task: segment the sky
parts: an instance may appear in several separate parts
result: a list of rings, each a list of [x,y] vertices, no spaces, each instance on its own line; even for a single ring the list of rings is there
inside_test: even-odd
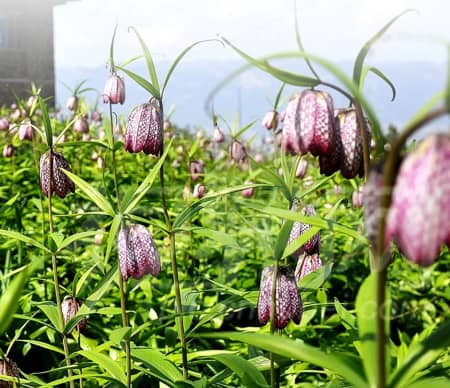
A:
[[[188,1],[172,0],[79,0],[55,7],[55,62],[57,66],[75,66],[92,67],[104,64],[107,60],[110,40],[115,23],[119,23],[116,52],[119,62],[141,53],[137,41],[133,33],[127,31],[129,26],[136,27],[150,48],[156,59],[172,59],[189,44],[195,41],[212,38],[220,34],[227,38],[253,55],[258,56],[295,48],[293,0],[192,0]],[[446,0],[317,0],[313,1],[297,0],[297,6],[303,42],[308,51],[338,61],[353,59],[360,47],[391,18],[402,11],[409,8],[417,10],[402,17],[370,54],[381,62],[427,60],[441,63],[446,60],[445,46],[437,41],[450,41],[450,29],[447,24],[450,13],[450,2]],[[215,59],[220,60],[236,57],[234,52],[212,43],[198,48],[187,60]]]
[[[102,90],[108,71],[106,67],[111,39],[116,21],[118,25],[115,47],[116,64],[142,53],[136,35],[128,30],[131,25],[137,29],[150,49],[158,69],[173,61],[180,52],[193,42],[223,36],[251,55],[259,57],[279,52],[297,50],[294,23],[294,0],[76,0],[54,7],[54,42],[57,104],[64,107],[69,91],[62,86],[62,81],[73,84],[87,78],[97,90]],[[450,42],[450,29],[447,24],[450,13],[450,0],[297,0],[297,11],[302,39],[306,50],[340,64],[351,64],[361,47],[394,16],[407,9],[415,10],[402,16],[372,48],[367,59],[370,64],[382,69],[399,63],[408,68],[408,79],[402,79],[404,88],[398,91],[397,107],[401,106],[402,112],[396,115],[391,105],[380,106],[385,114],[384,123],[404,123],[429,97],[442,88],[445,78],[448,55],[446,43]],[[170,106],[175,106],[174,121],[180,125],[211,125],[211,119],[204,111],[203,104],[209,91],[238,64],[245,63],[233,50],[213,41],[195,47],[183,60],[185,68],[179,67],[170,82],[165,101]],[[242,100],[246,122],[260,118],[270,106],[269,100],[274,98],[280,84],[261,72],[253,71],[244,74],[239,80],[240,84],[225,97],[219,109],[231,120]],[[126,105],[117,108],[118,113],[127,116],[133,107],[144,100],[143,92],[128,79]],[[379,93],[375,96],[389,102],[389,91],[384,83],[378,81],[368,85],[367,91]],[[434,75],[434,66],[438,66],[439,74]],[[436,83],[428,88],[430,79]],[[425,68],[423,62],[434,65]],[[412,102],[411,95],[419,96]]]

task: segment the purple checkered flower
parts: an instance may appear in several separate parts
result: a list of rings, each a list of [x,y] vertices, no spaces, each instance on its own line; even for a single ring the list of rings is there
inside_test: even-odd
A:
[[[48,197],[54,193],[56,193],[59,197],[63,198],[70,192],[75,192],[75,185],[62,170],[72,171],[67,161],[61,153],[54,151],[48,151],[41,156],[40,161],[40,186],[43,194]],[[50,162],[51,160],[53,174],[50,174]]]

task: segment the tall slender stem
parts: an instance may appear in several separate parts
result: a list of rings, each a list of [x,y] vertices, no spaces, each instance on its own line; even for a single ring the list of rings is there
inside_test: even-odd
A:
[[[121,209],[121,202],[117,174],[117,170],[115,154],[115,145],[113,125],[113,116],[112,105],[110,102],[109,105],[110,131],[109,136],[111,140],[110,144],[112,161],[112,168],[115,192],[116,196],[118,209]],[[129,323],[126,304],[127,300],[126,295],[126,285],[123,279],[120,270],[118,273],[118,277],[120,296],[122,323],[122,328],[129,328]],[[127,387],[131,388],[131,371],[132,369],[130,339],[128,335],[125,339],[126,370],[127,382]]]
[[[57,261],[56,254],[52,253],[51,257],[52,259],[52,266],[53,278],[55,290],[55,294],[57,305],[58,315],[62,332],[62,339],[64,351],[68,377],[71,378],[72,376],[72,372],[70,358],[70,353],[68,345],[67,336],[64,330],[65,323],[62,308],[60,289],[58,275]],[[49,226],[50,234],[54,234],[54,227],[52,206],[53,184],[53,151],[54,150],[50,149],[49,154],[49,177],[48,200],[48,208]],[[71,379],[69,382],[71,388],[74,388],[74,383]]]
[[[187,349],[184,325],[182,313],[182,306],[180,286],[178,274],[178,269],[176,253],[176,245],[175,232],[173,231],[166,200],[164,178],[164,162],[161,166],[159,173],[160,179],[160,192],[164,216],[169,233],[170,245],[170,252],[173,278],[175,293],[176,310],[178,331],[182,355],[183,376],[187,379],[189,375],[187,355]],[[160,98],[158,101],[161,109],[161,128],[163,128],[164,111],[162,101]],[[160,155],[163,155],[164,151],[164,140],[161,147]]]

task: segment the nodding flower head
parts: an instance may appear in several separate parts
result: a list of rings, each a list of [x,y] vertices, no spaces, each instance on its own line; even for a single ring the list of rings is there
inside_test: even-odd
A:
[[[204,163],[201,159],[200,161],[191,161],[189,165],[190,175],[191,179],[194,181],[198,180],[198,178],[204,174]]]
[[[147,274],[158,275],[160,271],[160,257],[154,241],[148,229],[142,225],[138,224],[131,224],[121,228],[118,237],[118,247],[119,265],[122,277],[126,281],[130,276],[138,280]]]
[[[48,197],[54,193],[56,193],[59,197],[63,198],[70,192],[74,192],[75,188],[74,184],[62,170],[72,171],[67,161],[60,152],[48,151],[41,156],[40,161],[40,186],[43,194]],[[50,164],[52,164],[52,175],[50,172]]]
[[[1,119],[0,117],[0,131],[7,131],[9,128],[9,122],[7,118],[6,117],[2,117]]]
[[[18,134],[18,136],[21,141],[28,140],[33,140],[34,134],[34,129],[31,124],[30,122],[24,122],[26,123],[22,123],[19,127]]]
[[[300,179],[302,179],[305,177],[308,167],[308,163],[305,159],[301,159],[299,162],[299,163],[296,170],[296,177]]]
[[[245,161],[247,157],[247,152],[246,148],[243,144],[236,140],[234,140],[231,145],[230,148],[230,155],[233,161],[240,163]]]
[[[3,157],[8,158],[10,158],[14,156],[15,152],[15,147],[10,144],[5,144],[4,148],[3,149]]]
[[[219,144],[220,143],[224,142],[225,138],[223,132],[219,127],[215,127],[214,132],[214,141]]]
[[[204,197],[207,191],[207,187],[203,184],[196,184],[193,190],[193,194],[192,194],[194,198],[198,198],[199,199]]]
[[[283,122],[283,127],[281,137],[281,144],[283,148],[286,153],[296,154],[300,154],[299,121],[300,117],[299,110],[300,94],[296,94],[290,100],[285,111]]]
[[[103,95],[103,103],[119,104],[123,104],[125,100],[125,84],[123,78],[114,73],[110,75],[105,84]]]
[[[67,109],[68,109],[71,111],[76,111],[78,107],[78,104],[79,100],[77,96],[73,95],[69,97],[66,104]]]
[[[287,326],[289,319],[299,325],[302,315],[302,301],[296,283],[294,273],[289,266],[281,266],[278,271],[276,282],[276,288],[274,325],[278,329],[282,329]],[[261,325],[266,324],[270,319],[272,300],[274,266],[264,268],[261,277],[260,287],[258,301],[258,318]]]
[[[69,295],[66,295],[62,303],[61,307],[63,315],[64,321],[66,324],[71,319],[76,316],[77,313],[83,302],[79,299]],[[78,331],[83,332],[87,329],[87,318],[82,318],[76,326]]]
[[[277,111],[270,111],[265,114],[265,115],[262,121],[262,126],[268,130],[274,130],[277,128],[278,124],[278,115]]]
[[[298,257],[297,264],[295,271],[295,278],[297,282],[302,279],[310,273],[313,272],[322,267],[322,262],[320,258],[318,252],[311,255],[304,253]]]
[[[318,232],[311,237],[308,241],[297,250],[292,255],[297,258],[305,252],[310,255],[320,252],[320,233]],[[296,220],[293,224],[288,241],[288,245],[292,243],[311,228],[311,225],[307,224],[297,221]],[[301,214],[308,216],[312,216],[316,215],[314,207],[310,205],[307,205],[301,209]],[[294,204],[290,210],[296,211],[298,209],[298,205]]]
[[[159,155],[161,151],[163,142],[163,126],[160,103],[155,98],[151,98],[149,102],[142,104],[135,108],[133,110],[128,119],[126,130],[125,143],[125,149],[131,153],[136,153],[142,151],[146,154]]]
[[[450,247],[450,168],[450,134],[436,134],[430,136],[423,141],[417,149],[406,156],[401,165],[392,193],[392,201],[388,213],[386,224],[386,242],[393,240],[408,259],[419,265],[426,266],[431,265],[438,256],[441,248],[445,244]]]

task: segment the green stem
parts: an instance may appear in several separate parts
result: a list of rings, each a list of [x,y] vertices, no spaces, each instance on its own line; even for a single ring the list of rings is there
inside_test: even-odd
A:
[[[112,159],[111,168],[112,168],[115,192],[116,196],[118,209],[121,209],[121,203],[119,187],[118,183],[116,159],[115,156],[115,146],[113,126],[113,117],[112,104],[109,103],[110,132],[109,136],[111,140],[110,148]],[[126,289],[126,285],[119,269],[118,276],[122,321],[122,328],[129,328],[129,323],[126,304],[127,304]],[[131,374],[132,368],[130,339],[128,335],[125,339],[126,368],[127,384],[127,388],[131,388]]]
[[[57,305],[58,315],[62,332],[62,339],[64,351],[68,377],[71,378],[72,376],[72,372],[70,360],[70,353],[68,345],[67,336],[64,330],[65,323],[62,308],[60,289],[59,281],[58,276],[58,271],[56,254],[52,253],[51,257],[52,259],[52,266],[53,278],[55,290],[55,294]],[[50,149],[49,166],[49,177],[48,200],[48,209],[49,225],[50,235],[54,234],[54,226],[52,206],[53,186],[52,188],[53,180],[53,151],[54,150]],[[69,383],[71,388],[74,388],[74,382],[71,380]]]
[[[187,355],[187,349],[184,325],[182,314],[182,306],[180,286],[178,274],[178,268],[176,254],[176,249],[175,232],[173,231],[166,200],[164,178],[164,164],[162,164],[159,172],[160,180],[160,192],[164,216],[169,233],[170,245],[170,253],[174,286],[175,292],[176,311],[178,331],[180,341],[182,356],[183,375],[186,380],[189,375]],[[158,99],[161,111],[161,129],[162,131],[164,114],[162,100]],[[162,142],[160,153],[160,157],[164,152],[164,142]]]
[[[378,238],[376,250],[376,314],[376,348],[377,388],[386,388],[386,364],[385,345],[386,341],[385,326],[385,308],[386,286],[388,259],[385,254],[385,239],[386,217],[391,202],[392,192],[400,163],[401,151],[408,138],[416,131],[433,120],[447,113],[446,109],[443,107],[430,112],[420,119],[414,122],[404,130],[392,145],[391,150],[388,155],[383,171],[383,187],[381,192],[380,205],[380,218]]]

